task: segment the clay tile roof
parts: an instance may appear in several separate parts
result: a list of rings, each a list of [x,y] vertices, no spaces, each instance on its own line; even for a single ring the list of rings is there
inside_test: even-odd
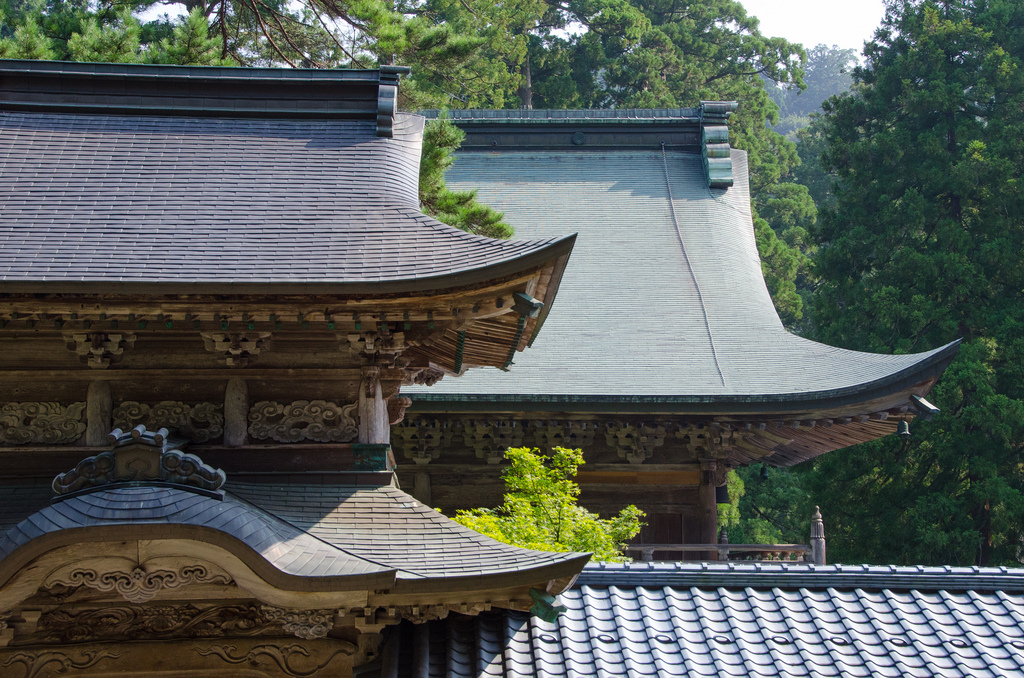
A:
[[[456,615],[430,624],[431,674],[448,678],[475,678],[480,675],[654,677],[733,676],[920,676],[1024,677],[1024,574],[997,568],[936,568],[768,566],[756,585],[743,577],[757,566],[637,564],[622,566],[587,566],[574,587],[558,598],[569,609],[552,624],[519,612],[490,612],[474,618]]]

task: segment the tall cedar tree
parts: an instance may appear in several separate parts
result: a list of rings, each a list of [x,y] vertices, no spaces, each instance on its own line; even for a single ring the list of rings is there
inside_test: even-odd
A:
[[[835,560],[879,563],[1018,564],[1024,526],[1024,272],[1019,260],[1024,247],[1024,63],[1024,3],[1014,0],[889,1],[885,20],[866,50],[867,66],[856,71],[856,93],[827,102],[819,130],[827,145],[823,163],[838,177],[834,206],[826,210],[815,234],[819,242],[814,322],[819,340],[853,349],[899,353],[931,349],[958,338],[965,343],[932,395],[943,413],[930,423],[914,422],[909,443],[891,438],[817,459],[805,483],[829,520],[830,554]]]

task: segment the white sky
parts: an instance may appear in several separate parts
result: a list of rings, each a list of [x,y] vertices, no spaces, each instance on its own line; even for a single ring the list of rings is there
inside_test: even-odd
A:
[[[882,0],[740,0],[749,15],[759,18],[761,34],[771,37],[783,37],[792,42],[800,43],[808,49],[822,42],[828,46],[837,45],[841,48],[855,48],[859,55],[865,41],[871,38],[884,15],[884,5]]]

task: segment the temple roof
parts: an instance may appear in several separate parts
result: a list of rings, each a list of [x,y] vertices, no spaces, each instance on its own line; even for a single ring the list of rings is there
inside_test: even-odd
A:
[[[720,412],[723,407],[752,412],[835,407],[886,396],[937,377],[956,351],[956,344],[914,355],[881,355],[834,348],[793,335],[783,327],[764,282],[751,219],[746,153],[732,149],[733,188],[710,189],[698,147],[682,143],[658,150],[659,129],[647,129],[646,136],[622,134],[570,143],[571,130],[546,118],[531,129],[523,119],[506,125],[511,137],[501,137],[493,120],[485,133],[477,129],[485,120],[457,121],[481,147],[462,151],[447,176],[449,185],[456,190],[478,190],[478,199],[503,212],[522,238],[543,238],[571,230],[580,234],[560,289],[559,310],[550,317],[532,352],[517,357],[509,374],[479,369],[458,380],[445,380],[429,390],[409,390],[419,408],[509,409],[501,403],[517,403],[515,408],[560,410],[614,403],[633,404],[647,412],[655,409]],[[537,147],[525,151],[515,146],[517,138]],[[688,117],[677,122],[681,129],[697,124]],[[633,147],[618,145],[625,137],[641,144]],[[494,147],[483,145],[491,133]]]
[[[270,583],[285,589],[344,591],[358,589],[428,592],[524,586],[551,580],[571,581],[588,558],[586,554],[539,552],[506,545],[461,526],[394,487],[239,483],[227,485],[222,499],[175,487],[111,485],[49,503],[52,492],[46,486],[3,488],[0,515],[0,587],[30,557],[72,543],[132,539],[192,539],[227,548]]]
[[[373,294],[440,289],[486,281],[550,262],[572,249],[571,231],[534,240],[498,241],[459,231],[422,214],[418,205],[418,176],[423,117],[396,113],[393,100],[399,71],[322,71],[76,64],[0,60],[0,245],[0,281],[5,291],[179,292],[338,292]]]
[[[558,598],[569,610],[552,623],[518,612],[491,612],[475,618],[456,616],[430,623],[430,675],[458,678],[482,675],[615,676],[920,676],[1024,677],[1024,573],[1003,568],[917,568],[748,564],[587,565],[574,587]]]
[[[538,577],[529,571],[542,567],[564,565],[576,572],[588,558],[575,553],[538,552],[503,544],[462,526],[396,488],[328,485],[297,487],[293,484],[254,484],[232,483],[228,486],[230,492],[247,500],[306,532],[355,556],[398,569],[397,580],[417,580],[416,590],[423,590],[430,579],[439,587],[449,586],[452,578],[500,577],[509,587]]]

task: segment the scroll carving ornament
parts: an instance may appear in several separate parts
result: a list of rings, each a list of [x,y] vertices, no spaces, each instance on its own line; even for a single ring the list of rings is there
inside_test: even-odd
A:
[[[282,646],[267,644],[256,645],[246,650],[229,644],[207,647],[197,647],[196,652],[203,656],[215,656],[230,664],[249,664],[258,666],[261,662],[272,661],[283,673],[296,678],[303,678],[315,675],[328,666],[338,654],[354,655],[355,647],[350,643],[333,643],[329,649],[296,644]]]
[[[356,404],[343,406],[324,400],[300,400],[287,404],[270,401],[257,402],[250,410],[248,433],[255,439],[263,440],[270,439],[287,443],[308,440],[319,442],[351,442],[359,436],[355,416]]]
[[[223,404],[201,403],[192,405],[179,401],[162,401],[152,405],[133,401],[126,401],[119,404],[112,413],[114,427],[130,430],[141,423],[151,430],[166,427],[189,439],[193,442],[202,443],[222,436],[224,423]]]
[[[123,605],[81,610],[58,609],[43,614],[39,621],[39,632],[44,642],[65,643],[129,640],[163,640],[195,638],[245,637],[280,633],[280,623],[269,620],[259,605],[253,604],[218,605],[202,608],[189,604],[178,606],[153,606]]]
[[[284,632],[305,640],[311,640],[325,638],[334,625],[334,610],[291,611],[272,607],[264,606],[263,610],[269,621],[282,624]]]
[[[53,489],[58,495],[67,494],[92,487],[121,482],[135,482],[158,481],[211,491],[217,491],[226,480],[225,472],[207,465],[194,455],[174,450],[163,451],[138,444],[102,453],[82,460],[73,470],[57,475],[52,484]]]
[[[86,403],[80,402],[64,405],[54,402],[7,402],[0,405],[0,445],[47,444],[64,444],[74,442],[85,433],[86,425],[84,418]]]
[[[61,587],[74,588],[84,586],[103,592],[115,592],[130,602],[143,603],[150,600],[163,590],[172,590],[194,584],[217,584],[226,585],[232,583],[231,577],[225,572],[214,566],[195,564],[176,568],[137,567],[130,571],[103,571],[82,567],[77,567],[69,571],[50,576],[46,581],[46,588]]]
[[[49,649],[38,651],[20,651],[10,655],[2,663],[3,668],[12,667],[19,664],[25,669],[22,678],[34,678],[41,675],[49,666],[58,673],[65,673],[73,669],[78,670],[91,668],[105,659],[115,659],[121,656],[121,652],[108,649],[83,649],[79,650],[65,649]],[[5,671],[4,676],[10,675]]]

